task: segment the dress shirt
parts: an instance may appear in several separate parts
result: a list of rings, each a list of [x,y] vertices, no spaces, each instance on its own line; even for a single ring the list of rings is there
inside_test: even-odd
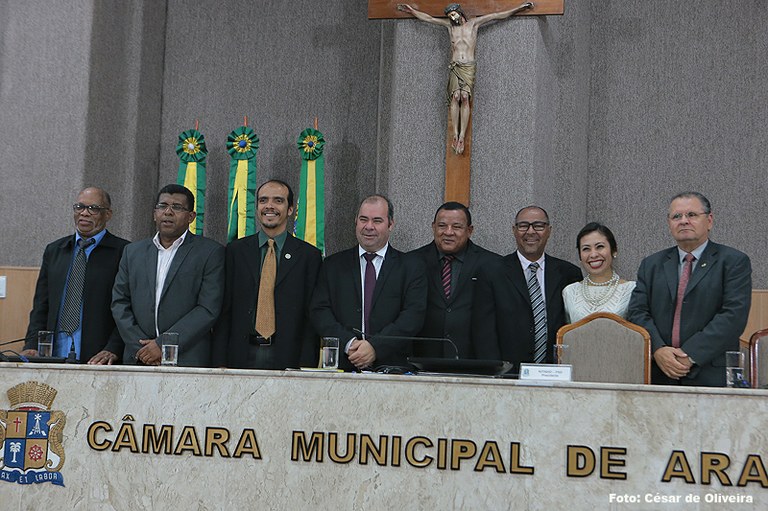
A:
[[[155,309],[155,314],[156,336],[159,337],[160,333],[158,329],[158,317],[159,303],[166,278],[172,262],[178,250],[179,246],[183,243],[188,231],[184,231],[184,233],[176,240],[172,244],[169,248],[165,248],[160,242],[159,235],[159,231],[152,240],[158,250],[156,274]]]
[[[286,229],[284,231],[273,238],[274,242],[274,247],[277,266],[278,268],[280,264],[280,257],[283,251],[284,244],[288,234]],[[260,249],[261,263],[262,266],[267,253],[269,236],[262,231],[258,231],[258,241]]]
[[[361,332],[365,330],[364,312],[365,308],[365,274],[367,262],[364,256],[368,252],[358,245],[359,258],[361,277],[361,305],[360,328]],[[376,252],[376,256],[372,261],[376,274],[377,280],[389,245],[387,244]],[[356,339],[357,338],[355,337],[346,342],[345,351],[347,354],[351,344]],[[364,333],[368,336],[368,332]]]
[[[451,262],[451,297],[453,297],[453,290],[457,287],[462,266],[466,255],[467,247],[465,246],[463,250],[451,255],[455,258]],[[442,272],[442,270],[445,254],[438,249],[439,270]]]
[[[71,338],[68,333],[61,332],[57,326],[56,340],[54,343],[54,356],[61,357],[67,357],[70,351],[71,344],[74,340],[77,361],[80,359],[82,330],[83,304],[84,299],[80,305],[80,322],[76,331],[71,333]],[[106,229],[104,229],[92,237],[96,241],[85,249],[86,261],[94,249],[101,241],[106,234]],[[75,242],[69,269],[70,273],[76,255],[79,249],[79,241],[84,238],[76,231],[75,238]],[[62,292],[61,303],[58,318],[60,318],[65,302],[67,288],[69,281],[69,272]],[[88,292],[84,287],[83,292],[83,297]]]

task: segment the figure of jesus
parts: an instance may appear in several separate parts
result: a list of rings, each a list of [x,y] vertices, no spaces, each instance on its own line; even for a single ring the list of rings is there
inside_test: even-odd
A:
[[[523,10],[534,7],[533,2],[526,2],[514,8],[507,10],[467,19],[459,4],[455,3],[448,5],[444,12],[449,19],[435,18],[406,4],[398,4],[396,9],[410,14],[420,20],[448,28],[451,41],[451,62],[449,66],[448,100],[450,105],[450,115],[454,130],[452,148],[458,155],[464,152],[464,141],[470,116],[470,100],[475,79],[476,68],[475,55],[478,28],[492,21],[505,19]]]

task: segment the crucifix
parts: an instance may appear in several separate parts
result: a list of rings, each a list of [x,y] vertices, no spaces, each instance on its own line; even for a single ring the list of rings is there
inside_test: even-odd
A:
[[[446,27],[449,32],[451,43],[451,62],[449,66],[448,100],[449,106],[448,125],[446,140],[445,201],[457,201],[469,206],[470,187],[471,123],[472,93],[475,77],[475,50],[478,28],[492,21],[504,19],[514,15],[538,15],[563,14],[563,0],[534,0],[530,2],[495,0],[482,0],[466,1],[463,8],[460,4],[446,4],[446,0],[419,0],[419,4],[405,4],[398,0],[369,0],[369,19],[400,18],[414,17],[419,20]]]

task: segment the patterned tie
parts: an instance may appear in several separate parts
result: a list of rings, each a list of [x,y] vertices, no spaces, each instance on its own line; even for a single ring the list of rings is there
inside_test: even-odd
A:
[[[274,293],[276,274],[276,258],[273,239],[267,239],[268,246],[266,255],[262,266],[259,290],[255,328],[258,333],[265,338],[270,338],[275,332],[275,314]]]
[[[535,340],[534,363],[544,363],[546,358],[547,334],[547,313],[540,286],[536,274],[539,267],[538,263],[533,262],[528,266],[529,274],[527,282],[533,313],[535,332]]]
[[[441,275],[442,286],[446,300],[450,299],[451,295],[452,263],[456,256],[450,255],[445,255],[443,259]]]
[[[366,253],[363,255],[367,262],[365,271],[364,290],[364,332],[366,335],[370,335],[370,325],[369,323],[372,306],[373,297],[376,283],[376,273],[373,261],[377,255],[376,253]]]
[[[678,283],[676,305],[673,319],[672,338],[672,346],[676,348],[680,348],[680,337],[681,315],[682,305],[685,292],[688,283],[692,272],[693,261],[696,259],[692,254],[687,253],[684,258],[684,264],[682,274]]]
[[[81,238],[78,242],[78,250],[74,259],[67,284],[66,292],[63,307],[59,324],[59,329],[63,332],[71,334],[77,330],[80,324],[85,275],[86,271],[87,260],[85,252],[86,248],[96,243],[94,238],[87,239]]]

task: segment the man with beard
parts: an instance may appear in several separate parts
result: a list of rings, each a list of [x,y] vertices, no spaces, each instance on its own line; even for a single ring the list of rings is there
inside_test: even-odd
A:
[[[321,252],[316,248],[288,233],[288,224],[293,221],[294,193],[287,183],[274,179],[266,182],[257,189],[257,216],[261,230],[254,235],[230,242],[226,250],[226,280],[223,311],[215,329],[214,363],[218,366],[257,369],[282,369],[317,365],[320,342],[312,330],[308,317],[309,303],[321,264]]]
[[[512,9],[488,14],[474,18],[468,20],[460,5],[455,3],[447,6],[444,12],[449,20],[435,18],[406,4],[398,4],[398,10],[409,13],[420,20],[448,28],[451,41],[452,53],[449,68],[448,100],[450,104],[450,112],[454,133],[452,148],[456,153],[461,154],[464,150],[464,141],[470,116],[470,98],[472,94],[476,71],[475,52],[478,29],[489,22],[505,19],[523,10],[534,7],[532,2],[527,2]]]

